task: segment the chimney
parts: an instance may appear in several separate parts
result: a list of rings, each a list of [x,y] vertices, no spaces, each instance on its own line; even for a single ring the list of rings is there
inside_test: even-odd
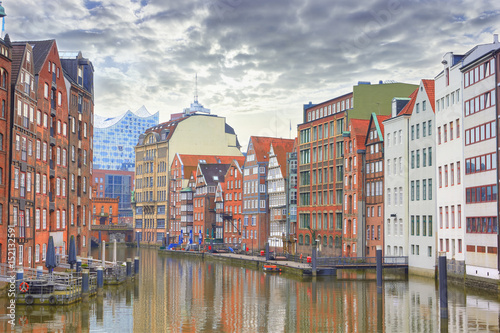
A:
[[[495,34],[493,35],[494,39],[493,43],[495,44],[499,43],[498,36],[498,34]]]

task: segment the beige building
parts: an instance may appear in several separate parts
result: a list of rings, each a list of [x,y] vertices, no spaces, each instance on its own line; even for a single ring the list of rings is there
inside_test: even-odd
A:
[[[168,216],[170,216],[169,207],[179,198],[169,195],[170,173],[170,168],[176,154],[232,156],[242,156],[239,143],[232,127],[226,124],[225,118],[211,115],[203,107],[202,111],[195,109],[200,106],[195,100],[195,106],[185,110],[184,113],[172,115],[171,120],[149,129],[141,135],[135,150],[136,155],[135,190],[133,201],[134,213],[134,227],[135,235],[142,243],[151,243],[162,242],[169,232]]]

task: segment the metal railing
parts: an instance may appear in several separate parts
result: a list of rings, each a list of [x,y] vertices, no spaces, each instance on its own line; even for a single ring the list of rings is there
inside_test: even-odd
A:
[[[341,266],[376,266],[376,257],[317,257],[316,262],[317,266],[328,266],[332,267]],[[399,265],[403,266],[408,264],[408,257],[383,257],[383,265]]]

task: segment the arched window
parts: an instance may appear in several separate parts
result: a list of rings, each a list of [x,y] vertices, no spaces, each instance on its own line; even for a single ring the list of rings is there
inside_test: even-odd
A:
[[[299,235],[299,245],[302,245],[303,243],[303,235]]]
[[[333,238],[331,235],[329,238],[329,247],[332,248],[333,246]]]
[[[341,241],[340,237],[336,236],[335,239],[335,247],[337,248],[341,248]]]
[[[327,236],[325,236],[327,235],[323,236],[323,246],[325,246],[325,248],[328,244],[327,240]]]
[[[1,72],[2,72],[1,79],[1,84],[2,88],[6,88],[7,86],[7,73],[2,67]]]
[[[305,237],[305,245],[310,245],[310,237],[311,236],[307,235]]]

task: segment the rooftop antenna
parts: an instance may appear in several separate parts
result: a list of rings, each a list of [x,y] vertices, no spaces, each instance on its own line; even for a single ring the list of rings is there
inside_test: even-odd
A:
[[[196,103],[198,102],[198,98],[197,85],[197,74],[196,72],[195,79],[195,94],[194,99]]]

